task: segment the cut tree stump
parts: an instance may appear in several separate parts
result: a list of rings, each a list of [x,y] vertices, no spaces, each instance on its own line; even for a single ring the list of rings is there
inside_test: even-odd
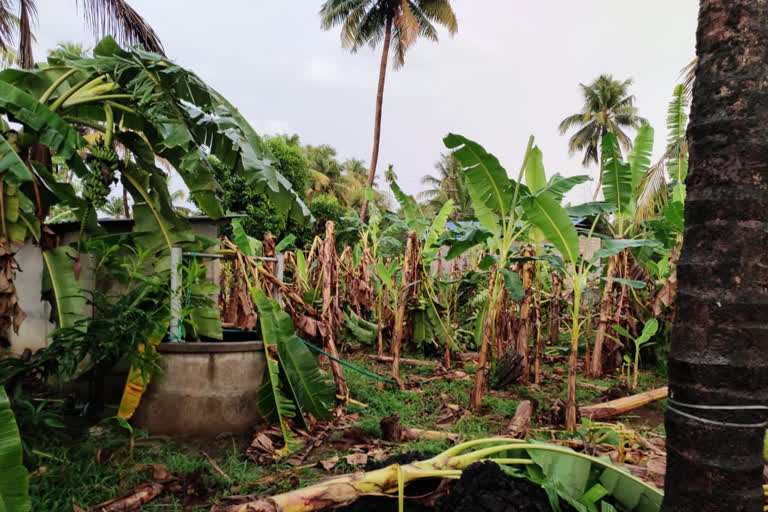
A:
[[[389,442],[400,442],[402,435],[402,428],[400,418],[396,412],[380,421],[380,426],[383,440]]]
[[[580,414],[593,420],[600,420],[614,417],[636,409],[655,401],[663,399],[668,396],[668,386],[637,394],[603,403],[586,406],[579,408]]]
[[[512,419],[506,430],[506,434],[511,437],[519,439],[525,438],[530,422],[533,411],[533,407],[532,402],[528,400],[524,400],[519,403]]]

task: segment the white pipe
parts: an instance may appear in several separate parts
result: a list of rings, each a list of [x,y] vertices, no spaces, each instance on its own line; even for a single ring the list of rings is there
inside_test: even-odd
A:
[[[180,282],[180,278],[182,254],[182,248],[178,247],[171,247],[170,268],[171,273],[170,280],[170,324],[169,328],[170,334],[170,340],[178,342],[181,341],[180,323],[181,309]]]

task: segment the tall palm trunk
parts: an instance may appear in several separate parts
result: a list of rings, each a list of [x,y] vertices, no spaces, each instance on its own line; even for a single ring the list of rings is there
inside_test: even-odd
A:
[[[393,18],[389,17],[386,22],[385,35],[380,66],[376,105],[373,146],[371,159],[367,182],[369,187],[373,187],[377,165],[379,150],[383,99],[383,95],[387,66],[388,56],[391,39]],[[360,217],[364,222],[367,216],[368,204],[367,195],[363,200]]]
[[[689,129],[690,165],[685,213],[686,231],[678,268],[678,313],[673,332],[669,362],[671,407],[666,413],[668,463],[663,511],[762,511],[763,507],[763,426],[748,426],[763,419],[743,410],[728,411],[683,407],[680,403],[714,406],[739,406],[768,403],[768,208],[768,89],[764,83],[768,72],[768,2],[752,0],[701,0],[697,42],[698,61]]]

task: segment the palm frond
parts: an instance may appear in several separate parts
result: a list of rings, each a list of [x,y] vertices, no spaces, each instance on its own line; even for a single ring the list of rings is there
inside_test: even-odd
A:
[[[638,198],[636,208],[635,223],[640,224],[653,216],[667,196],[666,167],[665,169],[664,157],[645,172],[639,184],[635,193]]]
[[[321,18],[321,26],[324,30],[328,30],[333,27],[344,22],[349,18],[350,14],[362,8],[364,13],[365,5],[372,3],[371,0],[327,0],[321,7],[319,14]]]
[[[409,0],[408,3],[410,9],[415,19],[419,26],[419,35],[420,35],[434,42],[439,42],[439,36],[436,27],[432,24],[424,12],[413,2]]]
[[[669,105],[667,118],[668,136],[668,149],[675,145],[679,145],[681,141],[685,139],[687,125],[688,95],[684,84],[678,84],[675,88],[673,94],[673,98]]]
[[[695,56],[692,61],[684,67],[681,71],[681,78],[683,78],[683,82],[682,84],[686,91],[686,94],[689,104],[692,97],[693,85],[695,81],[695,76],[698,60]]]
[[[561,135],[565,134],[572,126],[577,125],[582,125],[589,121],[589,117],[584,115],[583,113],[571,115],[562,120],[559,126],[559,130]]]
[[[420,11],[433,23],[437,23],[446,27],[451,35],[455,34],[458,29],[458,25],[456,16],[448,0],[415,0],[414,2]]]
[[[82,1],[84,16],[86,23],[91,29],[98,40],[107,35],[111,35],[121,44],[133,46],[140,43],[149,51],[164,55],[164,49],[157,35],[150,25],[124,0],[77,0],[78,5]]]
[[[4,52],[8,52],[11,47],[11,40],[14,38],[19,26],[19,18],[11,12],[9,3],[7,2],[0,2],[0,47]]]

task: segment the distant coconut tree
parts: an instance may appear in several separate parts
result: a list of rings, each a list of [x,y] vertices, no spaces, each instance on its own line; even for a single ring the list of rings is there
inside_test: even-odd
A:
[[[440,160],[434,165],[438,176],[428,175],[422,176],[421,183],[430,187],[421,193],[419,197],[424,202],[424,206],[431,211],[436,213],[449,199],[453,201],[454,207],[451,218],[455,220],[463,220],[474,215],[471,199],[466,184],[462,175],[462,167],[454,156],[442,154]]]
[[[328,0],[323,3],[320,12],[322,27],[327,30],[340,24],[342,28],[341,33],[342,45],[353,53],[366,45],[375,48],[379,43],[383,43],[377,94],[372,156],[367,180],[368,186],[373,187],[376,172],[379,150],[383,95],[387,64],[391,43],[393,47],[393,61],[395,70],[403,66],[405,54],[419,36],[438,42],[438,34],[435,24],[445,26],[451,35],[455,33],[458,27],[456,17],[449,0]],[[363,200],[361,218],[365,219],[367,212],[367,201]]]
[[[584,105],[581,111],[565,118],[559,125],[560,134],[564,134],[574,127],[578,129],[569,139],[569,150],[571,154],[583,151],[582,163],[585,168],[594,163],[600,164],[600,171],[595,196],[601,188],[603,170],[600,147],[601,140],[606,133],[613,133],[624,150],[628,151],[632,145],[631,138],[624,132],[625,128],[637,128],[647,123],[646,119],[638,115],[634,102],[635,98],[627,92],[633,80],[618,81],[609,75],[601,75],[589,85],[580,84],[584,98]]]

